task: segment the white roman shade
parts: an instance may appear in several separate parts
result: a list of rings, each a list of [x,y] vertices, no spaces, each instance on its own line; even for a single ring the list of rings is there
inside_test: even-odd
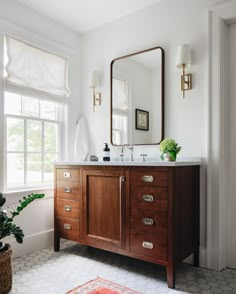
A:
[[[15,88],[19,90],[34,92],[41,94],[39,95],[45,94],[55,99],[63,101],[68,97],[70,92],[68,88],[68,62],[66,59],[48,52],[32,46],[8,36],[6,36],[5,39],[6,60],[5,69],[5,85],[6,89],[10,89]]]

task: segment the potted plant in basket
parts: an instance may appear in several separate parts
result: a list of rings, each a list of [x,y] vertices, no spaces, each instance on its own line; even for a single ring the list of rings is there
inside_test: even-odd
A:
[[[42,198],[46,195],[42,194],[32,194],[27,197],[23,197],[23,199],[19,201],[19,205],[13,205],[10,207],[2,208],[6,201],[5,197],[0,193],[0,294],[7,293],[9,292],[12,286],[12,279],[11,258],[12,250],[9,244],[2,242],[2,240],[4,237],[12,235],[18,243],[23,243],[24,233],[20,227],[13,223],[14,218],[21,213],[22,210],[26,207],[33,201],[36,199]]]
[[[179,153],[182,147],[178,146],[178,143],[173,139],[169,138],[165,138],[160,144],[160,151],[162,152],[161,157],[162,160],[166,159],[165,158],[169,161],[176,161],[177,154]]]

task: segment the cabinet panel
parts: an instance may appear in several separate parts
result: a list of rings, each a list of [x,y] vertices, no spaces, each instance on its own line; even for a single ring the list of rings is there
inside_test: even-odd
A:
[[[74,241],[79,241],[79,220],[72,219],[66,218],[56,218],[55,221],[55,229],[56,233],[60,235],[60,237]]]
[[[67,199],[72,200],[79,200],[81,187],[79,186],[81,185],[80,182],[66,181],[57,181],[57,185],[56,190],[57,188],[56,194],[57,192],[57,198]]]
[[[125,213],[125,176],[119,171],[100,171],[102,170],[94,171],[87,170],[83,172],[83,239],[88,239],[86,240],[97,242],[98,239],[102,239],[105,243],[112,244],[121,247],[123,241],[124,243],[124,234],[122,225],[123,217],[121,215]]]
[[[160,235],[159,236],[155,235],[141,233],[135,232],[132,231],[130,235],[130,248],[131,252],[137,253],[140,254],[147,256],[155,257],[156,259],[167,260],[167,238]]]
[[[131,230],[133,230],[139,232],[150,233],[160,235],[167,236],[167,214],[165,213],[159,213],[155,211],[151,210],[131,209],[131,221],[130,219],[131,225]]]
[[[146,185],[150,186],[152,185],[162,187],[167,187],[168,185],[168,173],[164,171],[154,171],[147,169],[147,171],[132,171],[131,174],[131,186],[134,185]]]
[[[61,199],[56,199],[56,208],[57,208],[56,212],[56,216],[58,216],[70,218],[79,219],[79,203],[80,202],[76,201]]]
[[[167,211],[167,205],[168,189],[166,188],[162,188],[143,186],[135,186],[135,185],[131,187],[131,207],[134,208],[139,208],[155,210],[160,211]]]

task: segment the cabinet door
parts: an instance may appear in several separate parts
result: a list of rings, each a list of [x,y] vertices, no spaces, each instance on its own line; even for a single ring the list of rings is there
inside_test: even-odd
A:
[[[109,249],[113,250],[122,248],[123,250],[125,246],[125,215],[126,211],[125,207],[126,197],[126,180],[125,173],[120,170],[109,170],[83,170],[83,186],[82,209],[81,213],[82,215],[82,223],[81,227],[82,239],[89,245],[104,249]]]

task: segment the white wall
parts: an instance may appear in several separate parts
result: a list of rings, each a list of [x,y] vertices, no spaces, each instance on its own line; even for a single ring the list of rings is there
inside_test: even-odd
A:
[[[0,191],[3,192],[3,91],[2,62],[3,50],[2,52],[3,33],[7,33],[25,41],[59,54],[68,58],[70,66],[69,70],[71,95],[68,106],[69,119],[68,130],[68,135],[65,144],[67,148],[65,159],[71,159],[70,154],[73,154],[73,145],[67,142],[73,142],[75,121],[81,113],[80,88],[80,40],[79,35],[51,21],[46,18],[41,16],[29,9],[20,5],[16,1],[8,0],[0,0],[0,78],[0,163]],[[18,256],[27,253],[52,245],[53,237],[53,189],[41,191],[47,195],[46,199],[39,200],[31,204],[31,207],[27,207],[16,220],[17,224],[22,227],[25,234],[24,245],[16,245],[13,241],[14,251],[14,256]],[[23,195],[27,195],[31,191],[23,193],[11,193],[7,194],[7,204],[13,203],[17,203],[19,198]]]
[[[172,137],[182,146],[181,156],[199,156],[206,159],[207,153],[207,146],[208,86],[208,6],[214,2],[205,0],[194,1],[184,0],[165,0],[157,4],[91,32],[82,35],[82,56],[83,96],[83,112],[88,122],[90,137],[91,153],[97,155],[101,158],[102,154],[103,142],[110,142],[110,86],[110,63],[113,59],[130,53],[157,46],[163,47],[165,54],[165,136]],[[180,79],[181,71],[175,66],[177,46],[182,43],[190,43],[192,50],[192,62],[191,71],[193,75],[193,89],[187,92],[184,100],[180,88]],[[92,113],[91,93],[88,88],[88,79],[89,73],[94,67],[102,71],[102,104],[99,112]],[[204,253],[205,248],[205,168],[203,166],[201,176],[201,264],[205,265]],[[134,149],[134,156],[139,157],[143,150],[150,157],[159,157],[159,146],[141,146]],[[120,147],[111,147],[111,157],[119,157]]]

